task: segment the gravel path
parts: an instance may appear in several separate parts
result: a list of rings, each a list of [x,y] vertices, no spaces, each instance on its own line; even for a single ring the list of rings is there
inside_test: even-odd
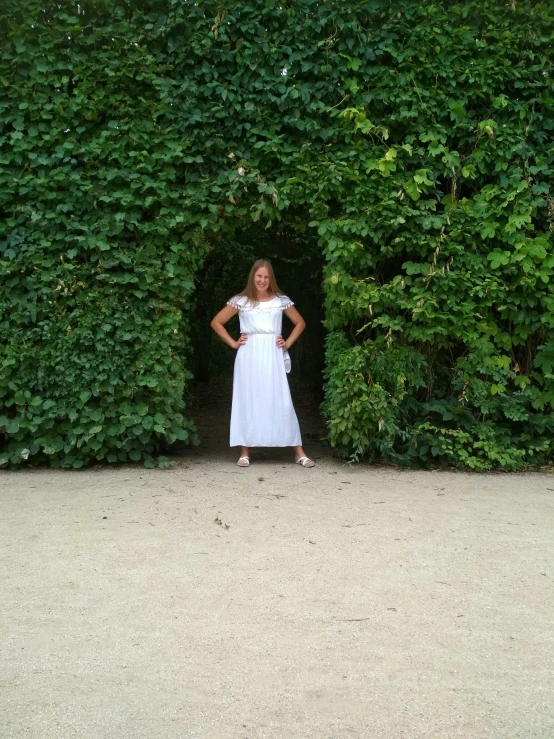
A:
[[[286,449],[253,456],[254,465],[239,471],[232,451],[216,456],[186,451],[168,472],[136,467],[69,472],[33,471],[0,474],[0,637],[0,735],[4,739],[178,739],[416,738],[550,739],[554,736],[552,576],[554,477],[546,474],[480,475],[445,472],[403,472],[393,469],[343,465],[321,450],[315,470],[292,466]]]

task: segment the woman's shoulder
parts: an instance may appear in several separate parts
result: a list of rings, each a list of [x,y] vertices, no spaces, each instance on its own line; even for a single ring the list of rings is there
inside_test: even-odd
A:
[[[243,295],[235,295],[227,301],[226,305],[239,310],[244,309],[248,301],[247,297]]]
[[[273,310],[277,309],[286,310],[294,305],[293,301],[288,296],[281,294],[276,295],[272,300],[262,302],[264,303],[251,304],[247,296],[238,294],[234,296],[227,301],[227,305],[238,310],[253,309],[266,310]]]
[[[279,298],[281,302],[281,306],[282,310],[286,310],[294,305],[293,301],[287,296],[285,295],[281,294],[277,296]]]

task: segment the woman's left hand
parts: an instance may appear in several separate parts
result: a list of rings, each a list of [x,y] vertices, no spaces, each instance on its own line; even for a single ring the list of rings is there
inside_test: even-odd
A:
[[[288,348],[286,343],[282,336],[278,336],[276,344],[278,348],[286,349]]]

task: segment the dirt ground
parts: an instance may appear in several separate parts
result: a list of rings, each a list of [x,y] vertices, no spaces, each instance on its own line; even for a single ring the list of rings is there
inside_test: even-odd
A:
[[[254,452],[250,469],[237,469],[235,452],[220,444],[218,425],[208,414],[202,449],[180,451],[169,471],[124,467],[71,472],[44,470],[0,473],[0,736],[4,739],[177,739],[416,738],[550,739],[554,736],[552,576],[554,477],[546,474],[469,474],[446,472],[407,472],[385,467],[349,466],[336,460],[308,434],[306,446],[318,463],[312,471],[292,465],[288,449]]]

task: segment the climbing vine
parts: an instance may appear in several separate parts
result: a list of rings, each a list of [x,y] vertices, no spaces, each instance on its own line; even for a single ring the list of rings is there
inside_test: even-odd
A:
[[[553,203],[552,9],[550,3],[525,2],[333,2],[317,0],[218,2],[46,2],[12,0],[0,13],[0,147],[0,464],[43,463],[77,467],[95,460],[144,459],[148,465],[175,439],[194,441],[195,432],[184,408],[193,285],[213,234],[230,237],[253,222],[270,229],[280,223],[311,240],[316,236],[325,259],[324,275],[327,350],[325,414],[331,442],[340,455],[354,459],[392,458],[405,464],[514,469],[552,462],[554,384]]]

